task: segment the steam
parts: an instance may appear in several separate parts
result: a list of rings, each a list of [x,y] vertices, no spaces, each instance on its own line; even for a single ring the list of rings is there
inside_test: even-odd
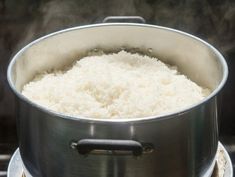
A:
[[[53,0],[45,3],[41,3],[35,14],[33,22],[29,24],[27,31],[27,35],[23,37],[22,41],[20,45],[21,47],[27,43],[38,37],[49,33],[55,31],[69,27],[87,24],[98,23],[102,21],[106,16],[115,15],[139,15],[145,18],[148,23],[170,27],[185,31],[202,38],[218,48],[218,49],[224,53],[229,52],[235,48],[235,37],[234,33],[235,29],[235,2],[226,0],[224,1],[212,1],[182,0],[178,1],[168,0],[163,1],[145,0],[112,0],[108,1],[104,0],[95,1],[91,0],[78,0],[80,1],[72,0],[69,1]]]
[[[210,1],[199,1],[193,0],[177,1],[173,1],[167,0],[160,3],[155,1],[154,7],[155,11],[154,18],[155,23],[179,29],[190,33],[198,36],[204,39],[218,48],[224,53],[228,52],[235,48],[235,37],[234,33],[235,29],[235,2],[229,1]]]

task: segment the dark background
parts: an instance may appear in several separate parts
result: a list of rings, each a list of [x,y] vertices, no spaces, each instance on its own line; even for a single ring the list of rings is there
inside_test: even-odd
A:
[[[220,121],[220,139],[226,146],[230,152],[232,157],[234,157],[234,150],[231,144],[235,144],[235,107],[235,91],[235,30],[235,0],[166,0],[162,1],[158,0],[86,0],[70,0],[66,1],[56,0],[0,0],[0,153],[12,153],[17,147],[17,141],[15,121],[15,105],[14,98],[7,83],[6,74],[7,66],[11,58],[17,51],[28,43],[37,38],[46,34],[62,29],[75,26],[101,22],[106,16],[115,15],[138,15],[144,17],[147,23],[175,28],[195,35],[210,43],[218,49],[225,56],[229,69],[229,75],[227,83],[221,94],[222,99],[221,104]]]

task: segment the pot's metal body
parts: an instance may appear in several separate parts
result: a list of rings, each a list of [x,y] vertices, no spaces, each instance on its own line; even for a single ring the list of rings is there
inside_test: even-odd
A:
[[[11,87],[17,96],[18,103],[18,131],[20,152],[25,166],[34,177],[141,177],[145,176],[150,177],[200,177],[207,173],[215,157],[218,141],[217,118],[217,105],[216,96],[223,86],[227,77],[227,67],[225,61],[216,49],[199,39],[185,33],[171,29],[149,25],[119,23],[115,24],[100,24],[74,28],[62,31],[49,35],[30,44],[20,51],[11,62],[8,69],[8,80]],[[159,116],[131,119],[122,119],[114,120],[77,117],[76,118],[53,112],[33,103],[20,94],[23,85],[29,81],[38,72],[54,68],[59,68],[64,65],[70,63],[79,56],[84,55],[93,48],[109,51],[117,50],[123,47],[136,50],[158,57],[165,62],[179,66],[180,71],[199,84],[213,90],[212,94],[201,102],[177,113]],[[89,154],[85,156],[78,153],[76,149],[71,148],[71,142],[78,141],[82,139],[102,139],[125,140],[134,140],[141,143],[149,143],[154,147],[153,151],[137,157],[127,154],[115,155],[108,151],[109,154],[95,155]]]

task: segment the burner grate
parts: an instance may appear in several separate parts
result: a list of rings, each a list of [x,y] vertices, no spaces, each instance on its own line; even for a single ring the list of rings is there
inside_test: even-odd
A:
[[[7,170],[10,159],[12,155],[12,153],[14,150],[14,146],[4,143],[0,143],[0,177],[7,177]]]

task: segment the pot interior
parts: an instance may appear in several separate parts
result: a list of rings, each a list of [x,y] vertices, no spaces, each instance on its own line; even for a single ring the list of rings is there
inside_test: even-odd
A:
[[[176,65],[181,73],[185,74],[192,80],[201,86],[214,90],[220,85],[222,81],[226,79],[226,75],[227,69],[226,64],[223,58],[213,47],[190,35],[174,30],[166,28],[148,25],[130,24],[100,24],[74,28],[54,33],[39,39],[30,44],[24,48],[15,56],[8,69],[8,78],[12,85],[16,90],[20,92],[24,84],[30,81],[36,74],[47,70],[63,68],[63,66],[69,65],[75,60],[87,55],[88,52],[92,50],[101,50],[105,52],[114,52],[125,48],[126,50],[135,51],[156,57],[162,61],[171,65]]]

